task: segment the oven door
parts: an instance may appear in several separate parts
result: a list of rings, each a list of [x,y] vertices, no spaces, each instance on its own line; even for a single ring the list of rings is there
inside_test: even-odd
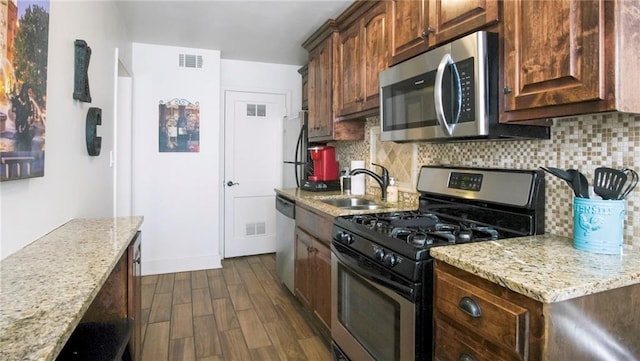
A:
[[[383,267],[338,244],[332,244],[332,310],[331,333],[334,341],[350,360],[414,360],[416,353],[415,343],[416,338],[415,321],[416,317],[415,288],[411,283],[390,277]]]

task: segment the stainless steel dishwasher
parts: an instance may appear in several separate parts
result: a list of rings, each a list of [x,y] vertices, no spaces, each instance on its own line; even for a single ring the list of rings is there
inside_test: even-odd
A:
[[[276,199],[277,218],[276,216],[276,254],[277,274],[279,278],[292,293],[294,293],[294,257],[295,253],[294,244],[295,218],[295,202],[277,194]]]

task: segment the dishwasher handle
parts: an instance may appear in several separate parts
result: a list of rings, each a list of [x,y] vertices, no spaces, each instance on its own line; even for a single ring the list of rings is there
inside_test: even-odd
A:
[[[276,209],[282,214],[288,217],[288,218],[295,219],[295,202],[286,198],[280,196],[276,196],[275,200],[276,204]]]

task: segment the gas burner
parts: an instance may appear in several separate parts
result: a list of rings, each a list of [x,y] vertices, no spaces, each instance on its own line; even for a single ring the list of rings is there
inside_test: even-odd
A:
[[[408,244],[417,247],[423,247],[427,245],[433,244],[433,239],[423,232],[401,227],[394,227],[389,234],[392,238],[396,238],[404,241]]]
[[[456,243],[457,238],[455,234],[450,231],[446,230],[442,231],[438,230],[436,231],[432,231],[427,233],[430,235],[436,237],[440,239],[444,240],[449,243]]]
[[[414,227],[429,228],[434,226],[438,221],[438,217],[434,215],[430,214],[422,214],[412,213],[409,215],[407,215],[401,218],[392,220],[391,222],[394,226],[399,227]]]
[[[390,236],[394,238],[397,238],[406,240],[409,235],[413,233],[414,233],[414,231],[410,229],[401,227],[396,227],[392,229]]]
[[[411,234],[407,237],[407,243],[417,247],[422,247],[426,245],[430,245],[433,244],[433,238],[428,237],[428,235],[424,233],[420,232],[416,232]]]
[[[461,241],[467,242],[471,241],[472,237],[472,231],[466,230],[461,230],[456,233],[457,238]]]

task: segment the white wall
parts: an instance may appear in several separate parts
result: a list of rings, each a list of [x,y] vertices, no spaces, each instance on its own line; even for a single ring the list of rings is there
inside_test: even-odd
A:
[[[301,109],[302,86],[301,81],[301,76],[297,71],[301,66],[253,62],[222,59],[221,64],[221,85],[223,97],[225,90],[247,91],[258,92],[278,93],[287,95],[287,114],[293,114]]]
[[[144,215],[142,251],[143,255],[142,274],[153,274],[221,267],[218,243],[221,220],[219,210],[221,184],[219,155],[220,135],[220,51],[182,48],[133,43],[133,183],[134,213]],[[159,101],[168,101],[176,98],[185,99],[193,103],[200,102],[200,153],[160,153],[158,143]],[[178,53],[203,55],[203,69],[178,68]]]
[[[0,258],[4,258],[69,220],[80,217],[111,217],[113,207],[112,194],[113,185],[111,169],[109,165],[109,151],[113,149],[113,126],[115,119],[113,112],[114,81],[117,70],[114,63],[115,51],[117,47],[124,65],[130,68],[131,48],[114,4],[109,2],[50,1],[50,14],[48,60],[47,115],[45,177],[4,182],[0,183]],[[92,50],[88,74],[92,100],[90,104],[73,101],[74,43],[76,39],[84,39]],[[85,144],[85,120],[88,107],[102,107],[102,126],[98,126],[98,136],[102,136],[102,154],[98,157],[88,157]]]
[[[220,60],[220,52],[198,49],[190,49],[134,43],[133,48],[134,109],[133,122],[133,177],[134,213],[144,215],[143,274],[152,274],[221,267],[223,239],[223,172],[224,148],[223,119],[224,90],[250,91],[286,94],[288,110],[301,108],[301,81],[296,66],[228,60]],[[200,103],[201,119],[200,153],[158,153],[158,105],[160,100],[168,101],[174,98],[181,98]],[[202,54],[204,58],[202,70],[182,69],[177,68],[177,53]]]

